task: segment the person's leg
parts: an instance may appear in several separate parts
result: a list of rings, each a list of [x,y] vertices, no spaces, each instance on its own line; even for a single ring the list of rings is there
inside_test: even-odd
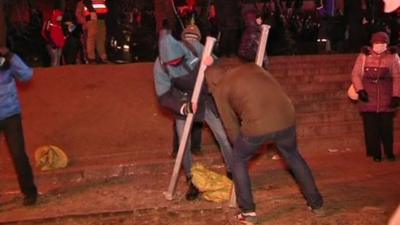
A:
[[[264,137],[247,137],[241,134],[240,133],[234,144],[232,172],[236,195],[238,204],[240,208],[243,213],[251,212],[255,212],[255,206],[251,189],[251,183],[250,176],[248,170],[248,162],[251,158],[257,151],[261,145],[264,141]]]
[[[278,148],[282,156],[288,165],[294,176],[296,180],[300,186],[309,206],[313,209],[317,209],[322,207],[323,203],[322,197],[318,190],[314,180],[313,176],[309,167],[306,162],[300,154],[298,150],[297,143],[296,130],[295,126],[293,126],[277,133],[276,140],[275,140]]]
[[[56,48],[54,48],[50,45],[48,44],[47,43],[46,48],[50,57],[50,66],[57,66],[58,64],[58,59],[57,55]]]
[[[88,23],[87,33],[86,44],[87,58],[89,62],[90,63],[94,63],[96,58],[96,52],[95,46],[96,42],[97,26],[97,21],[90,21],[86,22]]]
[[[105,48],[106,36],[106,30],[105,21],[103,20],[98,20],[97,23],[97,28],[98,28],[96,36],[96,48],[100,58],[103,62],[106,62],[108,60]]]
[[[176,129],[177,131],[176,124],[175,120],[174,119],[173,128],[173,135],[172,148],[172,152],[171,154],[173,158],[177,158],[176,157],[179,147],[179,139]]]
[[[182,162],[184,170],[189,187],[185,195],[185,198],[190,201],[197,199],[200,193],[196,186],[192,183],[191,179],[192,179],[191,169],[192,165],[192,158],[190,150],[190,137],[188,137],[188,138],[183,156]],[[179,138],[179,143],[181,139],[183,134],[185,124],[185,120],[175,120],[176,127],[176,131]]]
[[[4,133],[15,170],[17,174],[19,184],[21,191],[25,196],[27,198],[35,198],[32,200],[36,201],[37,189],[35,185],[31,166],[27,155],[25,151],[25,145],[24,141],[22,124],[20,115],[14,115],[4,120]]]
[[[192,153],[198,154],[201,153],[202,132],[203,126],[203,122],[193,122],[191,134],[191,149]]]
[[[393,123],[394,113],[392,112],[388,112],[386,113],[382,113],[381,115],[380,132],[380,137],[382,141],[383,146],[386,158],[390,160],[394,160],[393,145]]]
[[[63,58],[62,57],[62,48],[57,48],[56,50],[57,62],[57,66],[64,64],[64,62],[62,62]]]
[[[365,144],[366,146],[367,156],[371,156],[377,159],[377,160],[381,158],[380,141],[379,141],[377,113],[371,113],[365,112],[363,113],[362,113],[364,129]]]
[[[218,143],[222,153],[227,169],[228,173],[232,168],[232,148],[227,136],[224,128],[220,119],[207,107],[205,111],[205,121],[210,128],[215,138]]]

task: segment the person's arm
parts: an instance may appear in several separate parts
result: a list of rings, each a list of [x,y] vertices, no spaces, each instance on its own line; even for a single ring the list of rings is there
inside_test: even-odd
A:
[[[393,63],[391,67],[391,71],[393,80],[393,92],[392,96],[396,97],[400,97],[400,59],[398,55],[396,54],[394,54],[394,58]]]
[[[162,106],[167,108],[171,110],[176,113],[181,114],[185,114],[181,111],[183,106],[186,102],[181,100],[184,98],[183,93],[181,93],[177,90],[173,88],[171,81],[168,74],[164,71],[160,63],[159,59],[158,58],[155,62],[154,69],[154,78],[156,94],[157,94],[159,101]]]
[[[6,60],[10,65],[10,69],[12,76],[14,76],[17,80],[22,81],[29,81],[32,77],[33,74],[33,70],[25,64],[19,56],[11,52],[8,48],[2,47],[0,47],[0,55],[5,56]]]
[[[364,67],[366,55],[364,54],[359,54],[353,67],[351,77],[352,82],[356,91],[357,92],[364,89],[362,82],[362,78],[364,71]]]
[[[82,1],[78,2],[78,3],[76,7],[75,14],[75,15],[78,23],[82,25],[82,28],[86,29],[86,23],[87,23],[84,10],[84,5]]]

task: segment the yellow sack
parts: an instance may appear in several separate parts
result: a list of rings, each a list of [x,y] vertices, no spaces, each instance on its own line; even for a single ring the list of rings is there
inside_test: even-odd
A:
[[[205,199],[210,201],[217,202],[222,202],[230,199],[231,192],[233,183],[230,179],[225,176],[207,169],[202,164],[197,163],[192,166],[191,172],[192,170],[192,181],[195,186],[199,189]]]
[[[62,149],[52,145],[46,145],[40,147],[36,149],[35,154],[35,159],[37,168],[38,167],[43,171],[53,170],[56,169],[60,168],[64,168],[67,166],[68,162],[68,158],[67,156]]]

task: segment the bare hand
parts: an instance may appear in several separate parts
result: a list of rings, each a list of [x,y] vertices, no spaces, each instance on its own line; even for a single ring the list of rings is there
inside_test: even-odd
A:
[[[212,56],[207,56],[204,60],[203,64],[207,66],[209,66],[213,64],[214,60]]]

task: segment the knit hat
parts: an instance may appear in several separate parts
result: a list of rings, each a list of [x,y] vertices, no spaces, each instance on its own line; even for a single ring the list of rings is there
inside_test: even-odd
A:
[[[384,43],[388,44],[389,42],[389,36],[384,32],[377,32],[373,34],[371,38],[371,42],[372,44],[375,43]]]
[[[61,10],[57,9],[53,10],[51,17],[51,22],[56,23],[56,22],[60,22],[61,21],[63,16],[63,12]]]
[[[191,24],[187,26],[186,27],[182,32],[181,36],[182,40],[189,38],[191,38],[196,39],[200,41],[201,39],[201,34],[199,29],[196,25],[192,24]]]

